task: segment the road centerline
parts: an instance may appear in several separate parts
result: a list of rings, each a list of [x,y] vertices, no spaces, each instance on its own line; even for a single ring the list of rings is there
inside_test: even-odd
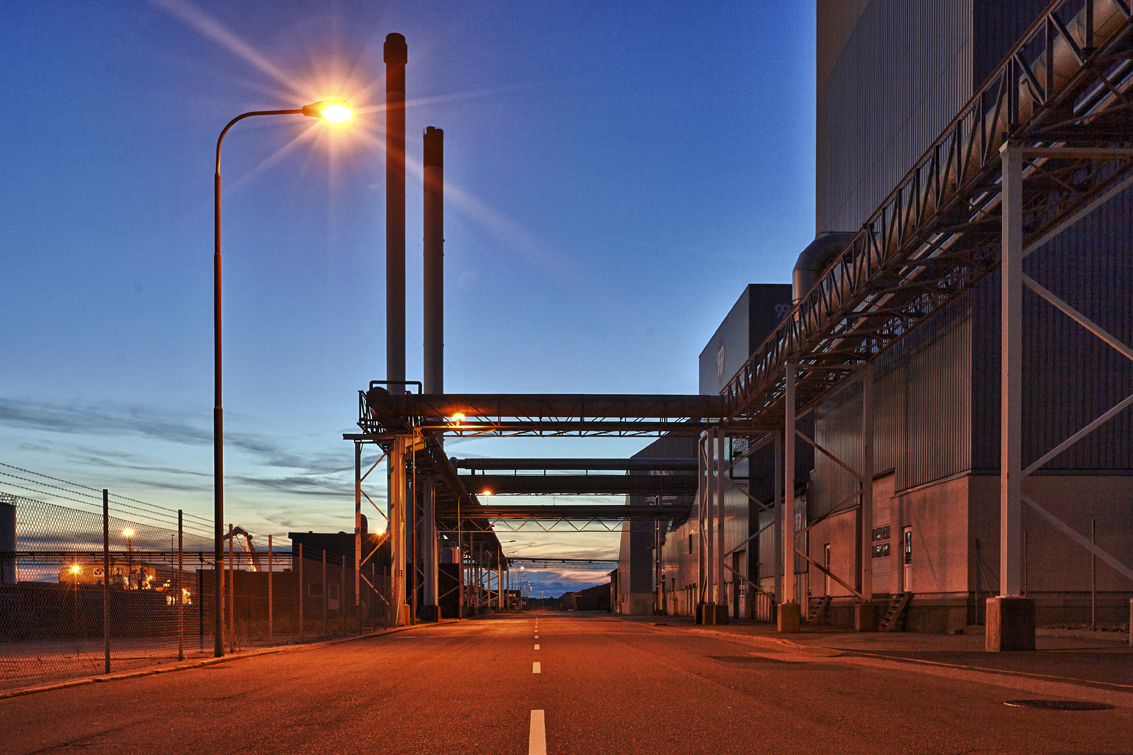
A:
[[[545,718],[543,710],[532,710],[531,714],[529,736],[529,746],[528,755],[546,755],[546,747]]]

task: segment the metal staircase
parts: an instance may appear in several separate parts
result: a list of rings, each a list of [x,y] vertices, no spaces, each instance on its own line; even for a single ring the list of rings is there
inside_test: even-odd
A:
[[[831,596],[827,595],[817,598],[810,598],[810,609],[805,622],[809,625],[814,625],[821,620],[825,620],[825,612],[831,601]]]
[[[879,631],[883,632],[887,632],[904,629],[906,608],[914,595],[910,592],[905,592],[894,596],[885,615],[879,625]]]

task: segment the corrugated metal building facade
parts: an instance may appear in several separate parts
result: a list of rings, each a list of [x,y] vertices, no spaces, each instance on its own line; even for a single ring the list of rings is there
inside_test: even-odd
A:
[[[980,620],[977,598],[998,590],[999,280],[995,275],[942,310],[875,363],[875,515],[872,524],[881,555],[872,559],[875,594],[916,593],[909,612],[909,628],[949,632]],[[869,2],[819,1],[818,117],[816,231],[857,230],[1045,6],[1045,2],[873,0]],[[1027,290],[1024,301],[1024,466],[1036,459],[1133,392],[1133,364]],[[1024,271],[1128,344],[1133,334],[1133,191],[1118,196],[1026,260]],[[1025,482],[1025,492],[1084,534],[1096,524],[1098,544],[1126,563],[1133,561],[1133,414],[1128,410],[1052,461]],[[1080,620],[1090,586],[1089,554],[1025,509],[1027,591],[1037,600],[1039,621]],[[816,441],[855,467],[861,458],[861,388],[853,383],[829,398],[815,414]],[[808,542],[812,558],[828,558],[834,571],[847,578],[857,573],[857,509],[816,526]],[[856,492],[856,480],[820,454],[808,483],[808,517],[814,519]],[[1130,586],[1109,569],[1099,566],[1097,585],[1107,617],[1126,609]],[[847,598],[832,620],[849,622],[849,591],[820,577],[808,584],[812,597],[826,593]]]
[[[753,284],[746,287],[702,352],[699,361],[699,393],[716,395],[791,308],[791,286],[783,284]],[[661,583],[657,588],[656,606],[668,614],[692,615],[695,608],[700,559],[699,506],[694,504],[688,521],[661,535],[662,546]],[[757,518],[751,516],[748,500],[740,490],[725,483],[725,550],[738,549],[727,561],[732,569],[754,581],[774,563],[774,546],[769,537],[761,558],[758,541],[745,544],[758,525]],[[771,500],[773,475],[772,456],[769,450],[736,465],[730,474],[735,482],[762,500]],[[729,573],[725,578],[728,605],[732,615],[749,615],[753,607],[746,584]],[[803,454],[797,469],[804,472],[811,466],[811,458]],[[695,439],[689,439],[685,448],[690,457],[697,454]]]

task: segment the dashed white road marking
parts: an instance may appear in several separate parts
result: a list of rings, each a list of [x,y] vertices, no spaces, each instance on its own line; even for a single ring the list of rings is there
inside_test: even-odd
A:
[[[540,649],[540,645],[536,643],[534,646],[535,651]]]
[[[531,710],[531,716],[529,738],[529,746],[528,755],[546,755],[545,719],[543,710]]]
[[[533,669],[532,673],[537,674],[541,673],[541,667],[539,662],[534,662],[533,665]]]

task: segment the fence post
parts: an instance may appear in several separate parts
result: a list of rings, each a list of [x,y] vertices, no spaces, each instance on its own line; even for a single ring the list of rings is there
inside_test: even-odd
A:
[[[346,603],[345,598],[346,576],[346,558],[344,553],[341,558],[341,572],[339,608],[342,621],[342,633],[347,634],[346,621]]]
[[[204,579],[203,575],[204,571],[204,567],[203,552],[199,550],[198,555],[199,563],[197,584],[198,590],[197,596],[198,616],[199,651],[203,652],[204,646],[203,642],[204,634],[204,600],[203,591]]]
[[[184,660],[184,593],[182,584],[183,580],[183,511],[178,509],[178,567],[176,585],[176,602],[178,613],[178,661]]]
[[[273,644],[273,558],[272,535],[268,535],[268,641],[269,645]]]
[[[322,551],[322,637],[327,637],[327,588],[326,555],[325,548]]]
[[[304,629],[304,593],[303,570],[303,545],[300,541],[298,545],[298,569],[299,593],[298,606],[299,628],[299,639],[301,643],[304,639],[305,634]]]
[[[103,597],[104,651],[104,673],[110,673],[110,619],[109,596],[110,563],[109,554],[109,527],[108,504],[108,490],[103,488],[102,495],[103,543]]]
[[[232,652],[235,647],[234,597],[233,551],[233,526],[230,522],[228,530],[228,573],[227,578],[228,586],[227,625],[226,630],[228,645],[228,651]]]

